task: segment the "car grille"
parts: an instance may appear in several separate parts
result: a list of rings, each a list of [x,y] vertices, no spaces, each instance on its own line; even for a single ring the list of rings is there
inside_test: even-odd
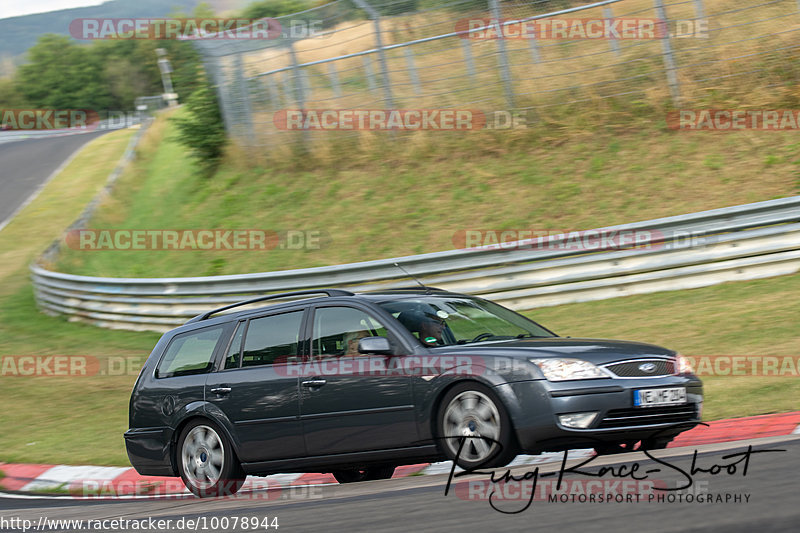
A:
[[[597,428],[622,428],[646,425],[689,421],[697,418],[697,404],[685,404],[687,405],[657,407],[617,409],[609,410]]]
[[[631,361],[616,363],[612,363],[603,367],[620,377],[656,377],[675,374],[675,364],[673,360],[657,359],[645,359],[643,360]],[[653,372],[646,372],[638,368],[645,363],[649,363],[655,365]]]

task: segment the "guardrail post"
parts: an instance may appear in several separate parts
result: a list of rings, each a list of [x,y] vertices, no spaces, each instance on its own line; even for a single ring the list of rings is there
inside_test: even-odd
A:
[[[669,22],[663,2],[663,0],[654,0],[654,4],[658,18],[661,22],[663,35],[661,38],[662,46],[662,54],[667,80],[673,103],[676,108],[680,106],[681,99],[679,82],[677,76],[676,68],[669,29]]]
[[[609,38],[610,47],[613,52],[616,56],[620,56],[620,49],[619,42],[613,37]],[[611,7],[605,6],[603,9],[603,17],[606,19],[611,20],[614,18],[613,13]]]
[[[386,109],[393,109],[394,103],[387,63],[382,41],[382,33],[380,21],[380,17],[377,11],[364,0],[352,0],[356,5],[364,10],[373,21],[375,29],[375,39],[381,72],[381,83],[384,93],[384,101]]]
[[[498,0],[490,0],[490,5],[493,21],[497,31],[498,61],[500,68],[507,104],[509,108],[515,108],[514,95],[512,83],[512,79],[505,42],[504,31],[504,27],[502,24],[502,14]]]

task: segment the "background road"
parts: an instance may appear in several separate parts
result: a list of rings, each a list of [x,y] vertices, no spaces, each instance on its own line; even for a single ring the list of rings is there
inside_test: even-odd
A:
[[[109,130],[87,133],[51,137],[33,138],[0,144],[0,228],[4,223],[56,169],[83,145]],[[0,132],[1,136],[14,132]]]
[[[698,466],[709,468],[715,464],[729,464],[736,459],[724,459],[724,455],[746,451],[749,443],[754,450],[783,449],[787,451],[752,455],[745,477],[741,464],[734,474],[695,474],[694,479],[697,492],[750,495],[748,503],[558,503],[534,502],[532,507],[517,515],[505,515],[492,510],[487,501],[465,501],[453,494],[443,496],[447,475],[412,477],[347,485],[331,485],[256,494],[234,499],[126,500],[89,501],[42,499],[0,499],[0,519],[23,518],[37,522],[39,518],[84,519],[172,519],[205,517],[207,523],[213,517],[277,517],[282,532],[305,531],[386,531],[390,532],[433,531],[496,532],[500,531],[603,532],[632,531],[638,532],[683,531],[797,531],[800,520],[797,474],[800,469],[800,435],[699,446]],[[641,471],[659,466],[642,454],[636,453],[598,459],[582,469],[597,472],[598,466],[641,463]],[[675,448],[654,452],[655,456],[685,470],[690,470],[694,448]],[[664,472],[651,474],[651,478],[676,481],[686,479],[669,468],[663,467]],[[559,470],[558,463],[542,466],[542,472]],[[514,471],[518,476],[532,467],[528,466]],[[510,508],[519,509],[523,504],[514,501]]]

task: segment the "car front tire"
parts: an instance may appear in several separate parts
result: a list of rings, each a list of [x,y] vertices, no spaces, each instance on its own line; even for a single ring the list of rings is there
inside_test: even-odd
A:
[[[448,459],[456,461],[458,466],[467,470],[479,468],[490,468],[504,466],[510,462],[517,454],[511,421],[502,403],[488,387],[472,382],[466,382],[455,386],[447,392],[440,405],[438,416],[438,442],[441,450]]]
[[[185,485],[192,493],[201,498],[233,495],[242,487],[246,477],[228,439],[216,425],[207,420],[198,419],[189,423],[182,431],[178,440],[177,464],[180,475]]]

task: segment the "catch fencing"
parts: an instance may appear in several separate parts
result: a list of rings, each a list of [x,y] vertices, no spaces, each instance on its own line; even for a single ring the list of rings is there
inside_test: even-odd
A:
[[[742,94],[742,104],[748,107],[747,96],[757,90],[782,95],[800,82],[798,63],[800,0],[607,0],[591,3],[560,0],[339,0],[302,12],[277,18],[281,36],[273,39],[199,39],[195,41],[218,92],[227,131],[240,145],[260,149],[312,142],[331,131],[288,131],[278,118],[287,110],[455,109],[481,110],[492,128],[495,111],[527,113],[532,122],[560,113],[580,113],[590,106],[650,113],[662,106],[699,106],[710,102],[721,83]],[[657,22],[656,31],[630,38],[621,32],[626,21]],[[590,34],[589,21],[607,20],[620,22],[615,31]]]

